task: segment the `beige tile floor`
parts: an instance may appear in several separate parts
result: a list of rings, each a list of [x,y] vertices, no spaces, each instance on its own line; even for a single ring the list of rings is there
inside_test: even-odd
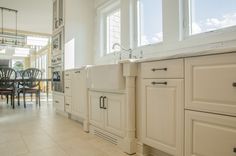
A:
[[[53,110],[51,102],[48,102],[44,99],[40,108],[36,107],[34,102],[28,102],[27,109],[24,109],[22,106],[18,107],[14,110],[8,105],[6,104],[5,100],[0,100],[0,156],[128,156],[115,146],[97,137],[87,133],[84,133],[80,124],[74,121],[70,120],[55,113]]]

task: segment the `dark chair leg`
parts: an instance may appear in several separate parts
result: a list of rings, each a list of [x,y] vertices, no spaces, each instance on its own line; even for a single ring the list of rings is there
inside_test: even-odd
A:
[[[23,98],[24,104],[24,108],[26,108],[26,101],[25,96],[25,92],[23,92]]]
[[[39,90],[38,94],[39,106],[41,106],[40,96],[40,92]]]
[[[9,95],[6,95],[7,101],[7,105],[9,102]]]
[[[11,95],[11,104],[13,109],[15,109],[14,96],[13,92]]]
[[[12,94],[12,105],[14,110],[15,106],[15,97],[13,96],[15,96],[13,92]]]
[[[20,92],[17,93],[18,106],[20,106]]]
[[[37,106],[38,104],[38,95],[36,91],[35,96],[35,100]]]
[[[11,106],[13,106],[12,103],[12,95],[10,95],[10,100]]]

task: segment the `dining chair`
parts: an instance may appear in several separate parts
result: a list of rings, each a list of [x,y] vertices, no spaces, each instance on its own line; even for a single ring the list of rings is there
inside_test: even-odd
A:
[[[26,94],[35,94],[36,96],[36,104],[39,104],[39,106],[41,105],[40,100],[40,89],[41,91],[40,85],[40,81],[42,78],[42,74],[41,70],[40,70],[36,68],[29,68],[24,71],[23,70],[22,77],[22,88],[20,88],[17,90],[18,98],[18,105],[20,102],[20,97],[19,99],[21,92],[23,95],[24,106],[26,109],[26,100],[25,98]]]
[[[15,92],[15,84],[14,80],[16,80],[17,74],[15,70],[11,68],[5,67],[1,67],[0,70],[0,94],[3,95],[7,96],[7,104],[8,102],[8,97],[10,94],[11,98],[11,104],[14,110],[15,106],[14,100]],[[12,80],[10,81],[7,80]]]

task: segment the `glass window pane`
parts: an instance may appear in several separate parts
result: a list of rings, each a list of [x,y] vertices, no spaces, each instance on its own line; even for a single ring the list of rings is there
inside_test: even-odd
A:
[[[107,53],[111,53],[115,51],[119,50],[121,49],[113,49],[113,45],[116,43],[119,43],[120,45],[121,39],[121,33],[120,35],[121,28],[120,13],[120,9],[119,9],[115,11],[109,15],[108,15],[106,19],[107,29],[106,34],[107,32]]]
[[[162,0],[139,0],[138,3],[138,46],[140,46],[157,43],[163,41],[163,26],[162,21],[163,23],[162,10]]]
[[[236,0],[190,0],[190,35],[195,34],[212,31],[219,29],[228,27],[236,25]]]

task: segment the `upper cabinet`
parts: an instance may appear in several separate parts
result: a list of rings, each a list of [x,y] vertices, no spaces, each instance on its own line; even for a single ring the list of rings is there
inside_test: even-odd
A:
[[[62,0],[53,0],[53,31],[55,31],[60,28],[64,25],[64,1]]]

